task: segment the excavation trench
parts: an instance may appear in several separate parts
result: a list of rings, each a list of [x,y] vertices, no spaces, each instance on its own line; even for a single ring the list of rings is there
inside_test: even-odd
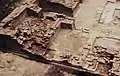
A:
[[[42,56],[33,54],[23,49],[22,48],[22,47],[16,40],[11,37],[7,35],[4,35],[0,34],[0,51],[4,53],[12,53],[19,56],[24,58],[27,59],[32,60],[46,64],[53,65],[59,68],[61,69],[59,70],[65,71],[69,73],[75,74],[77,76],[82,76],[80,75],[85,76],[98,76],[100,75],[90,73],[86,71],[81,69],[80,71],[79,68],[72,66],[68,64],[65,64],[62,62],[51,61],[47,60],[43,57]],[[62,76],[61,74],[60,76]],[[61,64],[62,63],[64,64]]]
[[[99,76],[98,74],[94,74],[94,73],[90,71],[90,72],[85,69],[84,69],[80,66],[75,66],[65,61],[61,61],[61,62],[53,60],[48,60],[42,56],[45,56],[46,53],[44,52],[49,52],[50,49],[46,48],[49,45],[50,41],[54,34],[54,32],[58,31],[60,30],[54,30],[54,28],[52,26],[53,24],[58,23],[60,22],[57,20],[53,20],[45,18],[39,18],[39,14],[28,8],[25,9],[25,10],[20,13],[20,15],[15,18],[3,27],[3,29],[4,29],[2,33],[5,32],[6,35],[0,34],[0,50],[4,53],[12,53],[29,60],[33,60],[37,62],[40,62],[46,64],[52,65],[60,68],[60,70],[65,71],[69,73],[75,74],[77,76]],[[64,5],[57,3],[52,3],[45,0],[40,0],[39,5],[43,9],[43,13],[45,11],[61,13],[69,16],[73,16],[73,10],[70,8],[64,6]],[[68,24],[64,23],[63,23],[56,28],[55,26],[55,29],[57,29],[60,27],[63,29],[61,30],[71,31],[72,28],[70,24],[69,26],[69,21]],[[57,74],[55,75],[60,76],[64,76],[59,71],[55,72],[60,74],[59,75]],[[48,74],[48,75],[49,76],[49,74],[53,74],[54,69],[51,73],[51,70]],[[74,42],[69,44],[72,44],[80,41],[72,41]],[[13,31],[15,34],[13,35],[12,36]],[[58,34],[59,33],[56,33],[60,36],[62,36]],[[16,28],[20,28],[18,29],[16,30]],[[7,16],[10,12],[6,15]],[[14,32],[14,31],[18,31],[16,32]],[[77,49],[76,46],[75,49]],[[79,38],[81,38],[80,36]],[[57,27],[57,24],[56,25]],[[42,48],[44,49],[41,49]],[[56,68],[55,69],[56,71]]]
[[[43,8],[43,11],[55,12],[64,14],[68,16],[73,16],[73,10],[70,8],[64,6],[64,5],[57,3],[52,3],[46,0],[39,0],[39,6]]]

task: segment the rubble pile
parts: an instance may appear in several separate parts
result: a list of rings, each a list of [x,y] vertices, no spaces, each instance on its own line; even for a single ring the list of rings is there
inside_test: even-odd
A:
[[[14,31],[14,35],[12,32],[13,35],[11,36],[18,41],[18,43],[24,46],[25,50],[29,51],[33,53],[39,54],[39,55],[43,54],[48,47],[50,42],[50,38],[55,34],[55,29],[57,28],[53,27],[52,29],[52,23],[53,25],[55,21],[53,21],[49,19],[41,19],[32,17],[28,18],[30,17],[26,18],[20,23],[21,24],[15,26],[14,24],[9,24],[10,26],[5,28],[7,32],[9,30],[10,32],[9,33]]]

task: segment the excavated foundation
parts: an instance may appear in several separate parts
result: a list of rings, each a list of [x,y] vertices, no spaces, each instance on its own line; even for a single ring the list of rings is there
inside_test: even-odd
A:
[[[114,1],[116,2],[107,1],[103,9],[102,8],[102,12],[98,11],[99,15],[99,18],[94,22],[95,18],[92,18],[91,13],[87,14],[83,17],[84,12],[81,13],[80,8],[82,2],[84,5],[84,1],[80,0],[27,0],[23,1],[23,0],[19,1],[20,4],[17,4],[16,1],[11,1],[7,0],[6,4],[4,0],[0,1],[0,6],[4,6],[0,8],[0,21],[1,19],[0,26],[0,55],[5,54],[14,54],[10,56],[16,56],[21,57],[25,59],[27,59],[23,61],[30,60],[24,64],[33,63],[29,61],[31,61],[38,62],[33,64],[35,64],[40,63],[39,67],[41,67],[46,70],[40,72],[38,76],[119,76],[120,70],[119,57],[120,59],[120,47],[119,49],[120,43],[119,30],[118,28],[115,32],[115,27],[119,27],[119,12],[120,8],[115,6],[119,6],[119,2]],[[27,69],[23,75],[24,76],[37,76],[36,72],[32,74],[28,73],[27,74]],[[86,7],[93,7],[94,4],[86,6],[82,6],[86,9]],[[85,18],[87,23],[82,23],[82,20],[84,21]],[[0,63],[0,68],[4,68],[5,64],[3,67]],[[88,21],[85,17],[91,18]],[[80,21],[82,24],[77,27]],[[11,66],[13,63],[9,61],[8,61],[5,63],[12,63]],[[13,60],[14,62],[20,60],[15,59],[17,60]],[[1,64],[3,62],[4,65],[4,61],[0,61]],[[5,76],[1,72],[0,75],[1,75]],[[95,24],[91,24],[90,21],[94,23]],[[80,14],[80,17],[76,17],[77,15],[79,16]],[[111,8],[109,7],[114,7],[115,8]],[[107,23],[109,23],[110,27]],[[3,57],[4,60],[4,56],[0,56]],[[88,3],[89,5],[89,0]],[[35,65],[34,66],[37,68]]]

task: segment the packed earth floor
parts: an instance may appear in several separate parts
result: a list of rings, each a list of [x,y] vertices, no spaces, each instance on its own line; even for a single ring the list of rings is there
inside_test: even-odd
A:
[[[0,3],[0,76],[120,76],[120,19],[120,0],[1,0]]]

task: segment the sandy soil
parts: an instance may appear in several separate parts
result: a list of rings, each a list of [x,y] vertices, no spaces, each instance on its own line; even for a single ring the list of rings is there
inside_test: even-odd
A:
[[[64,71],[60,71],[59,68],[55,67],[51,65],[46,64],[39,62],[28,60],[23,58],[16,55],[14,55],[10,53],[0,53],[0,76],[57,76],[55,75],[60,76],[76,76],[74,75],[73,75]]]
[[[73,55],[76,54],[80,54],[80,51],[82,48],[87,42],[89,38],[89,34],[87,33],[83,33],[82,31],[78,30],[70,31],[72,30],[61,29],[59,33],[57,35],[55,39],[52,43],[51,48],[52,49],[56,50],[55,53],[55,57],[53,58],[58,59],[59,57],[62,53],[67,53],[65,54],[69,53],[72,53]]]
[[[8,53],[1,53],[0,56],[0,76],[44,76],[45,72],[47,72],[47,70],[51,67],[48,65],[46,65],[42,63],[38,63],[34,61],[27,60],[18,56]]]

